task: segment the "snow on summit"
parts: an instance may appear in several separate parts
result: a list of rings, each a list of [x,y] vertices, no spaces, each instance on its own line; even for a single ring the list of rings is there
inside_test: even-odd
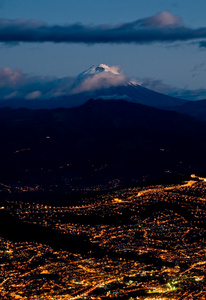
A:
[[[88,76],[93,75],[104,72],[109,72],[113,74],[117,74],[116,75],[120,74],[119,70],[119,66],[109,66],[105,64],[100,64],[100,65],[96,67],[97,66],[92,66],[87,70],[83,72],[78,75],[78,78]]]
[[[101,64],[98,66],[93,66],[91,67],[87,70],[77,76],[77,80],[73,89],[71,93],[74,94],[82,92],[86,92],[100,89],[104,88],[108,88],[114,86],[124,85],[124,84],[128,83],[128,79],[126,77],[123,73],[119,72],[119,66],[109,66],[105,64]]]
[[[109,66],[104,64],[100,64],[96,69],[97,72],[97,70],[101,71],[110,72],[114,74],[118,74],[116,75],[120,74],[119,71],[119,67],[117,66],[113,66],[109,67]]]

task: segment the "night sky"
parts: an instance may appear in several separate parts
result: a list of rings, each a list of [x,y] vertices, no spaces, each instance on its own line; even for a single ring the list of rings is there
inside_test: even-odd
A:
[[[119,66],[119,70],[132,80],[154,90],[187,99],[196,100],[206,98],[205,76],[206,68],[206,22],[205,18],[206,4],[205,0],[190,1],[158,0],[153,1],[129,0],[46,0],[42,1],[30,0],[0,0],[0,7],[0,98],[10,98],[18,95],[18,89],[30,85],[28,93],[31,94],[31,85],[33,85],[33,95],[39,96],[37,85],[48,84],[52,90],[52,83],[60,78],[64,83],[93,65],[105,64],[111,66]]]

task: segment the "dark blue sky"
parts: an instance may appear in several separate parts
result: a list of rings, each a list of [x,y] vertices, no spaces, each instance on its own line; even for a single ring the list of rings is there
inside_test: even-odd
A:
[[[178,1],[170,0],[82,0],[45,0],[41,1],[31,0],[1,0],[0,5],[0,37],[2,42],[0,48],[0,68],[7,68],[7,72],[17,69],[24,74],[32,76],[52,76],[60,78],[67,76],[75,76],[92,65],[97,65],[101,63],[120,66],[120,70],[129,77],[151,88],[167,93],[171,93],[175,90],[180,90],[182,94],[198,94],[197,99],[206,98],[206,75],[206,48],[204,43],[206,39],[206,21],[205,17],[206,1],[202,0],[191,1],[185,0]],[[65,41],[64,37],[56,44],[56,38],[69,30],[71,34],[75,24],[82,25],[75,35],[80,41]],[[36,33],[42,25],[48,32],[40,33],[43,42],[38,42],[39,34],[36,39]],[[25,30],[31,29],[32,25],[34,30],[28,33],[24,41],[18,39],[21,35],[25,37]],[[120,38],[114,44],[111,40],[119,34]],[[92,29],[91,40],[87,42],[83,38],[89,36]],[[136,40],[132,37],[143,30]],[[56,30],[54,25],[58,25],[60,29]],[[126,29],[125,38],[121,39]],[[169,34],[173,38],[168,38]],[[185,38],[188,34],[189,38]]]

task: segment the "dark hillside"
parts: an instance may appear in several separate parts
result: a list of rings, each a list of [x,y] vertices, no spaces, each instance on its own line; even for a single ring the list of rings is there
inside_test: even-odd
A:
[[[191,117],[174,112],[161,110],[139,104],[131,103],[120,100],[105,101],[101,100],[91,100],[79,107],[70,109],[61,108],[52,110],[35,110],[19,109],[15,110],[7,108],[0,109],[0,135],[1,139],[0,158],[0,178],[2,182],[18,182],[26,184],[42,184],[46,186],[55,185],[59,187],[82,186],[101,184],[105,184],[114,179],[119,179],[124,183],[129,182],[133,179],[141,179],[145,176],[154,177],[162,176],[170,172],[175,175],[206,170],[205,152],[206,148],[205,139],[206,128],[205,123],[196,120]]]

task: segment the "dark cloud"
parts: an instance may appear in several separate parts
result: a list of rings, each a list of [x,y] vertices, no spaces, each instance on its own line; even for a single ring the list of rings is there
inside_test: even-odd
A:
[[[202,48],[206,48],[206,41],[201,41],[200,43],[199,41],[199,46]]]
[[[168,95],[172,96],[173,97],[189,100],[194,101],[202,100],[206,99],[206,89],[202,88],[194,90],[186,89],[177,89],[172,92],[171,91]]]
[[[141,79],[138,79],[139,84],[144,87],[160,93],[167,94],[168,94],[176,90],[176,88],[168,84],[164,83],[164,81],[162,80],[150,78],[145,78]]]
[[[144,87],[150,89],[154,91],[168,95],[172,97],[184,99],[193,101],[206,99],[206,89],[202,88],[193,90],[185,88],[186,89],[180,89],[176,87],[166,83],[162,80],[155,79],[151,78],[143,78],[142,80],[138,79],[139,84]],[[200,64],[196,66],[193,68],[195,69],[203,66],[203,64]]]
[[[103,43],[139,43],[164,42],[195,40],[201,38],[206,38],[206,27],[194,29],[184,26],[180,18],[166,11],[160,13],[148,18],[138,20],[134,22],[124,23],[114,26],[110,25],[92,26],[87,26],[80,24],[74,24],[61,26],[59,25],[49,25],[46,23],[36,20],[12,20],[0,19],[0,42],[12,43],[19,42],[50,42],[59,43],[63,42],[68,43],[84,43],[88,44]],[[201,42],[201,46],[204,47],[204,42]]]

